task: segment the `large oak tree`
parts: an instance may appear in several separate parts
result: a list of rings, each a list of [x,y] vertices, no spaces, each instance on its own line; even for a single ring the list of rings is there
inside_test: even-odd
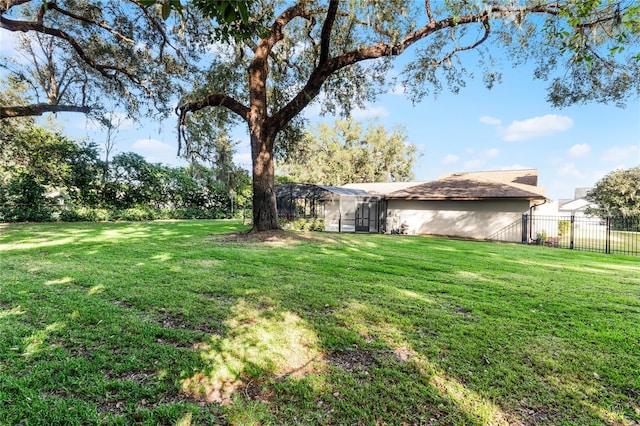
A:
[[[447,87],[457,92],[465,84],[472,61],[478,61],[488,87],[501,79],[493,61],[535,62],[535,77],[550,80],[549,100],[557,105],[595,100],[622,103],[630,96],[637,96],[640,89],[638,45],[640,7],[635,0],[609,1],[568,0],[553,2],[534,1],[486,1],[408,2],[403,0],[247,1],[249,10],[236,14],[250,23],[250,31],[239,30],[233,14],[223,15],[224,25],[213,25],[205,19],[216,16],[217,5],[230,2],[200,0],[186,3],[179,20],[168,13],[179,2],[163,0],[49,0],[0,0],[0,27],[4,30],[44,34],[62,41],[68,55],[96,79],[86,89],[118,95],[134,114],[147,103],[165,108],[180,93],[185,81],[192,83],[190,93],[182,98],[178,107],[181,124],[185,124],[192,114],[207,109],[205,116],[221,128],[228,124],[244,123],[250,136],[252,153],[254,229],[259,231],[278,228],[274,187],[274,157],[297,148],[303,109],[313,102],[321,102],[324,112],[348,114],[352,108],[372,100],[389,84],[404,84],[414,100]],[[387,78],[396,56],[407,56],[407,65],[395,82]],[[2,117],[11,114],[10,108],[1,106]],[[63,106],[48,102],[44,109]],[[188,137],[184,144],[191,152]],[[77,94],[89,93],[78,88]]]
[[[481,2],[407,2],[403,0],[368,1],[362,0],[343,1],[331,0],[327,2],[300,1],[279,6],[256,2],[254,14],[261,17],[273,16],[272,23],[261,37],[233,44],[228,52],[212,61],[204,84],[199,85],[192,95],[185,97],[179,107],[181,123],[189,113],[212,108],[220,111],[219,119],[223,121],[233,114],[247,125],[250,136],[252,154],[254,230],[260,231],[278,228],[274,181],[274,156],[283,150],[296,149],[291,137],[304,108],[320,98],[325,111],[348,113],[350,109],[374,98],[387,81],[393,58],[404,54],[412,56],[400,79],[415,99],[447,86],[457,92],[469,75],[464,63],[478,58],[485,71],[483,77],[489,87],[500,78],[493,65],[495,59],[506,59],[515,62],[537,60],[536,77],[551,79],[550,101],[557,105],[593,100],[622,102],[630,95],[637,95],[640,83],[637,50],[624,57],[620,48],[638,41],[638,5],[633,2],[584,2],[578,1],[540,2],[485,1]],[[462,57],[471,50],[476,54]]]

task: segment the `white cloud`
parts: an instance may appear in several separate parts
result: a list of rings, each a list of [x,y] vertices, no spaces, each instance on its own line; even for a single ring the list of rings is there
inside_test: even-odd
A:
[[[590,154],[591,148],[589,144],[583,143],[585,144],[576,144],[571,147],[568,151],[568,155],[571,157],[576,158],[580,158],[588,156]]]
[[[501,120],[498,119],[494,117],[488,116],[483,116],[478,120],[483,123],[485,124],[494,126],[498,126],[502,124]]]
[[[389,115],[389,113],[384,106],[379,106],[375,107],[371,105],[367,105],[365,109],[357,108],[351,111],[351,114],[354,118],[359,119],[375,117],[385,117]]]
[[[500,151],[494,147],[490,149],[484,150],[476,152],[472,149],[469,149],[465,152],[469,155],[475,157],[465,161],[464,165],[466,169],[476,169],[482,166],[487,163],[491,159],[500,156]]]
[[[609,149],[604,152],[603,159],[608,162],[633,161],[634,164],[640,161],[640,149],[638,145],[630,145],[632,146],[622,147],[616,146]]]
[[[453,164],[458,162],[460,158],[459,157],[459,156],[452,154],[447,154],[442,160],[442,164]]]
[[[144,156],[147,161],[151,163],[159,163],[172,164],[183,163],[177,157],[177,147],[173,145],[153,139],[141,139],[134,142],[132,146],[135,150],[137,152]]]
[[[561,176],[565,176],[582,179],[586,178],[585,174],[579,171],[575,163],[569,162],[561,166],[558,170],[558,174]]]
[[[505,141],[517,141],[543,137],[552,135],[556,133],[568,130],[573,126],[573,121],[570,117],[551,114],[541,116],[519,121],[515,120],[506,128],[498,128],[499,132]]]

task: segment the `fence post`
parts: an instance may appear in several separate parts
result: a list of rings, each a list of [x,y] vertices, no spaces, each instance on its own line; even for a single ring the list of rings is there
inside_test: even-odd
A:
[[[528,236],[527,238],[528,232],[528,215],[523,213],[522,218],[522,236],[521,234],[522,243],[525,244],[528,242]]]
[[[575,227],[575,215],[571,215],[570,234],[570,249],[574,249],[574,245]]]
[[[606,243],[605,252],[606,254],[610,254],[611,250],[611,217],[608,216],[606,219]]]

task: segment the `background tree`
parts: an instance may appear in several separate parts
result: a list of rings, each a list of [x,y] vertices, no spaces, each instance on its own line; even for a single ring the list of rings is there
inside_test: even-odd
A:
[[[388,59],[411,51],[414,58],[406,67],[400,79],[414,99],[448,88],[458,92],[469,75],[460,56],[474,51],[484,69],[484,80],[489,87],[501,78],[495,69],[491,51],[518,62],[537,59],[535,75],[552,81],[549,100],[557,104],[595,99],[621,102],[640,91],[637,50],[639,33],[637,22],[640,11],[635,1],[609,2],[576,1],[517,3],[510,1],[478,2],[407,2],[403,0],[376,2],[330,0],[326,3],[300,1],[280,7],[270,2],[253,3],[251,14],[266,22],[273,16],[266,32],[259,37],[251,37],[242,43],[232,42],[224,55],[217,56],[180,104],[180,122],[184,124],[189,113],[212,108],[219,121],[225,121],[233,115],[245,122],[250,134],[253,170],[253,224],[256,231],[279,228],[274,188],[274,154],[299,147],[299,140],[282,137],[296,134],[295,127],[301,124],[301,111],[316,99],[322,100],[323,111],[348,113],[353,108],[373,99],[387,80],[392,64]],[[632,46],[630,50],[619,50],[625,46]]]
[[[640,217],[640,166],[625,170],[617,170],[610,173],[596,183],[595,188],[588,193],[586,198],[590,201],[598,204],[599,208],[595,209],[589,209],[588,214],[595,214],[603,217],[610,216],[615,218],[626,217]]]
[[[4,187],[3,207],[14,211],[6,220],[40,220],[49,218],[54,202],[59,198],[84,205],[96,202],[97,196],[96,178],[100,168],[96,147],[92,145],[79,145],[64,136],[34,125],[28,125],[14,131],[13,135],[5,141],[6,145],[2,152],[2,161],[0,165],[0,187]]]
[[[16,104],[0,104],[0,118],[40,115],[44,113],[65,111],[86,112],[93,110],[99,117],[101,106],[106,102],[119,104],[131,114],[155,111],[168,112],[171,102],[179,91],[179,85],[175,79],[190,72],[187,59],[191,52],[187,49],[178,50],[182,38],[172,32],[161,16],[161,8],[148,8],[136,0],[119,1],[107,0],[85,1],[60,0],[56,1],[30,0],[0,0],[0,30],[21,34],[18,50],[28,58],[17,63],[10,58],[3,58],[2,63],[16,80],[28,82],[30,95]]]
[[[292,181],[339,186],[349,183],[406,181],[413,179],[412,167],[417,155],[417,149],[415,145],[407,143],[407,137],[402,128],[396,128],[389,132],[381,125],[370,121],[365,129],[361,123],[349,119],[336,121],[332,124],[320,124],[314,129],[306,133],[298,150],[289,153],[282,162],[277,162],[277,171]]]

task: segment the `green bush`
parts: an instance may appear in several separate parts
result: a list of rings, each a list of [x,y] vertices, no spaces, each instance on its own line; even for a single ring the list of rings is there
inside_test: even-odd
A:
[[[82,213],[77,210],[62,210],[58,215],[57,220],[59,220],[65,222],[73,222],[86,221],[85,217]]]
[[[156,215],[152,209],[141,207],[134,207],[132,208],[125,209],[116,212],[114,219],[118,220],[127,221],[146,221],[156,219]]]
[[[39,207],[14,207],[12,208],[8,207],[0,208],[0,220],[7,222],[46,222],[53,221],[53,210],[45,207]]]
[[[536,244],[541,245],[539,244],[544,244],[548,241],[548,237],[546,231],[542,231],[536,234],[536,241],[535,239]]]
[[[568,220],[560,220],[558,223],[558,236],[562,237],[563,236],[568,234],[570,229],[571,222]]]
[[[174,209],[169,211],[169,216],[173,219],[222,219],[229,218],[229,214],[224,210],[217,209],[195,208],[180,208],[178,209]]]
[[[324,221],[319,219],[313,218],[305,219],[307,218],[302,218],[292,221],[288,222],[285,220],[281,226],[286,229],[300,230],[305,231],[312,231],[321,232],[325,230],[325,226]]]

